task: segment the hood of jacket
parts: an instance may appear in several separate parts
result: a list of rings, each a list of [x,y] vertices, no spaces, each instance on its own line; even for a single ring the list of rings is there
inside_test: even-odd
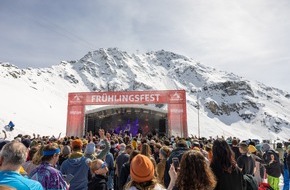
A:
[[[86,159],[83,155],[83,153],[81,152],[74,152],[70,155],[69,159],[66,159],[69,161],[67,161],[69,165],[73,167],[81,165],[84,160],[85,159]]]

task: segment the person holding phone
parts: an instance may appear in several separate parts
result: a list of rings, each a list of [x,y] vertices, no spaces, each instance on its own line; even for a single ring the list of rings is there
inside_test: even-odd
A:
[[[176,157],[180,160],[182,156],[185,152],[189,150],[188,146],[185,140],[183,139],[179,139],[176,144],[176,148],[171,151],[170,155],[167,160],[166,163],[164,173],[164,183],[165,187],[168,187],[169,184],[171,179],[170,180],[169,172],[172,162],[172,158]]]
[[[171,180],[167,190],[189,190],[187,189],[196,190],[213,190],[216,185],[216,181],[215,177],[206,160],[204,156],[200,151],[194,150],[190,150],[185,152],[182,157],[180,163],[177,157],[172,158],[172,163],[170,167],[169,173]]]
[[[179,165],[179,161],[178,157],[174,157],[173,159],[172,157],[172,163],[176,172],[178,172],[180,168]]]

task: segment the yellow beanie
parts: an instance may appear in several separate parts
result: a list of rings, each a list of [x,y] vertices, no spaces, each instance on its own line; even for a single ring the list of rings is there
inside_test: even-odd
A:
[[[250,153],[253,153],[257,151],[256,147],[252,145],[249,145],[248,148]]]
[[[133,140],[132,143],[131,143],[135,150],[137,149],[137,142]]]

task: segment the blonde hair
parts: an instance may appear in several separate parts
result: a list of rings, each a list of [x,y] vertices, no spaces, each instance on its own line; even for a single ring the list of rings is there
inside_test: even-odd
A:
[[[32,159],[32,163],[35,165],[39,165],[42,161],[41,158],[42,160],[42,154],[44,147],[44,145],[41,145],[37,152],[35,153]]]
[[[164,157],[166,160],[170,155],[171,151],[168,146],[162,146],[159,151]]]

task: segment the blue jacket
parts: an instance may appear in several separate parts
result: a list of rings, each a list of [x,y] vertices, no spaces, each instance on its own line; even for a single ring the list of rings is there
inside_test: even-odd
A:
[[[43,188],[41,184],[37,181],[26,178],[21,175],[17,172],[13,171],[0,171],[0,185],[6,185],[17,189],[26,190],[43,190]]]
[[[88,180],[88,176],[90,169],[88,164],[91,160],[90,159],[83,156],[74,158],[73,153],[70,158],[69,158],[63,162],[60,169],[62,173],[63,174],[67,174],[65,175],[71,174],[74,176],[70,183],[70,189],[75,190],[87,190]]]

